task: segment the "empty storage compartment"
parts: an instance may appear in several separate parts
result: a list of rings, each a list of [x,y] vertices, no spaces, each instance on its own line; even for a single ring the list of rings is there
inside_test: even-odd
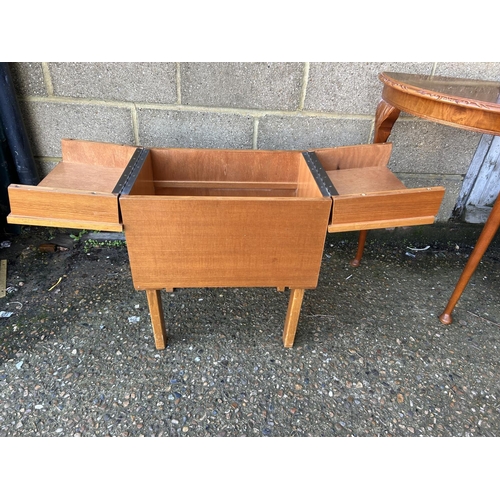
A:
[[[321,193],[314,178],[300,152],[288,151],[266,151],[242,150],[160,148],[152,148],[136,179],[129,179],[129,185],[123,194],[153,194],[161,196],[210,196],[255,197],[322,197]]]
[[[315,150],[308,154],[320,164],[328,176],[333,203],[331,216],[328,226],[328,232],[336,232],[427,224],[433,223],[438,212],[445,192],[444,187],[407,188],[388,167],[392,147],[392,143],[382,143]]]

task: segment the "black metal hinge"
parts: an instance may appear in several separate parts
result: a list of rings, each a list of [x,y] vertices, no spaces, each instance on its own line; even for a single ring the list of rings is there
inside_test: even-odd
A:
[[[328,176],[325,171],[315,152],[303,152],[303,155],[310,170],[323,196],[335,196],[339,194]]]
[[[149,150],[138,146],[134,153],[113,191],[113,194],[128,194],[130,191],[136,179],[149,152]]]

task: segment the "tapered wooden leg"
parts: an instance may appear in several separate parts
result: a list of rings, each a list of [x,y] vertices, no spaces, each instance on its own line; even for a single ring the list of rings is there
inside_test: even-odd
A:
[[[358,267],[360,264],[361,259],[363,255],[366,240],[368,232],[367,230],[363,230],[359,232],[358,247],[357,252],[355,258],[349,263],[353,267]]]
[[[458,282],[444,311],[439,317],[440,321],[444,324],[451,324],[453,320],[451,315],[455,306],[469,281],[476,269],[483,255],[497,231],[500,225],[500,195],[499,195],[481,233],[471,254],[463,270]]]
[[[295,336],[304,294],[305,289],[291,289],[290,297],[288,307],[285,323],[283,337],[284,347],[293,347]]]
[[[160,350],[165,349],[167,340],[164,316],[163,313],[160,290],[146,290],[147,298],[155,342],[156,349]]]

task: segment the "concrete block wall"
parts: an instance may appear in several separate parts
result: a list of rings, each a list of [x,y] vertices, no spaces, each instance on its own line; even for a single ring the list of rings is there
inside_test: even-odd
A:
[[[21,62],[10,65],[34,154],[43,177],[61,158],[60,142],[62,137],[156,147],[264,149],[305,149],[368,143],[372,141],[376,107],[380,99],[382,87],[377,74],[388,71],[500,80],[500,63],[431,62],[369,63],[358,62],[188,63],[79,63]],[[424,121],[402,113],[389,139],[394,144],[390,167],[408,187],[443,185],[448,190],[437,220],[446,221],[451,217],[464,177],[482,135]]]

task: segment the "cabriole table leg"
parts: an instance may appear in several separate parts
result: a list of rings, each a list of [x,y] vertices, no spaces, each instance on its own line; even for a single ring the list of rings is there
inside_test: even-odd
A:
[[[400,110],[389,104],[382,99],[378,104],[376,112],[374,136],[373,143],[382,143],[386,142],[391,133],[394,124],[400,114]],[[354,259],[349,263],[353,267],[359,267],[361,259],[362,258],[368,231],[363,229],[359,234],[358,247],[356,255]]]
[[[496,233],[500,225],[500,195],[499,195],[481,233],[471,254],[464,268],[450,299],[444,311],[439,317],[440,321],[444,324],[451,324],[453,320],[451,315],[455,306],[463,292],[471,277],[475,271],[483,255]]]
[[[388,103],[382,99],[377,106],[375,122],[375,127],[373,143],[382,143],[386,142],[392,130],[394,124],[399,116],[401,111]]]
[[[362,256],[363,256],[364,250],[365,245],[368,232],[367,230],[363,230],[359,232],[358,247],[357,252],[355,258],[349,263],[353,267],[359,267]]]
[[[165,349],[167,340],[164,316],[163,313],[160,290],[146,290],[149,309],[153,331],[156,349],[160,350]]]
[[[295,336],[304,294],[305,289],[290,289],[290,296],[284,329],[283,338],[284,347],[293,347]]]

